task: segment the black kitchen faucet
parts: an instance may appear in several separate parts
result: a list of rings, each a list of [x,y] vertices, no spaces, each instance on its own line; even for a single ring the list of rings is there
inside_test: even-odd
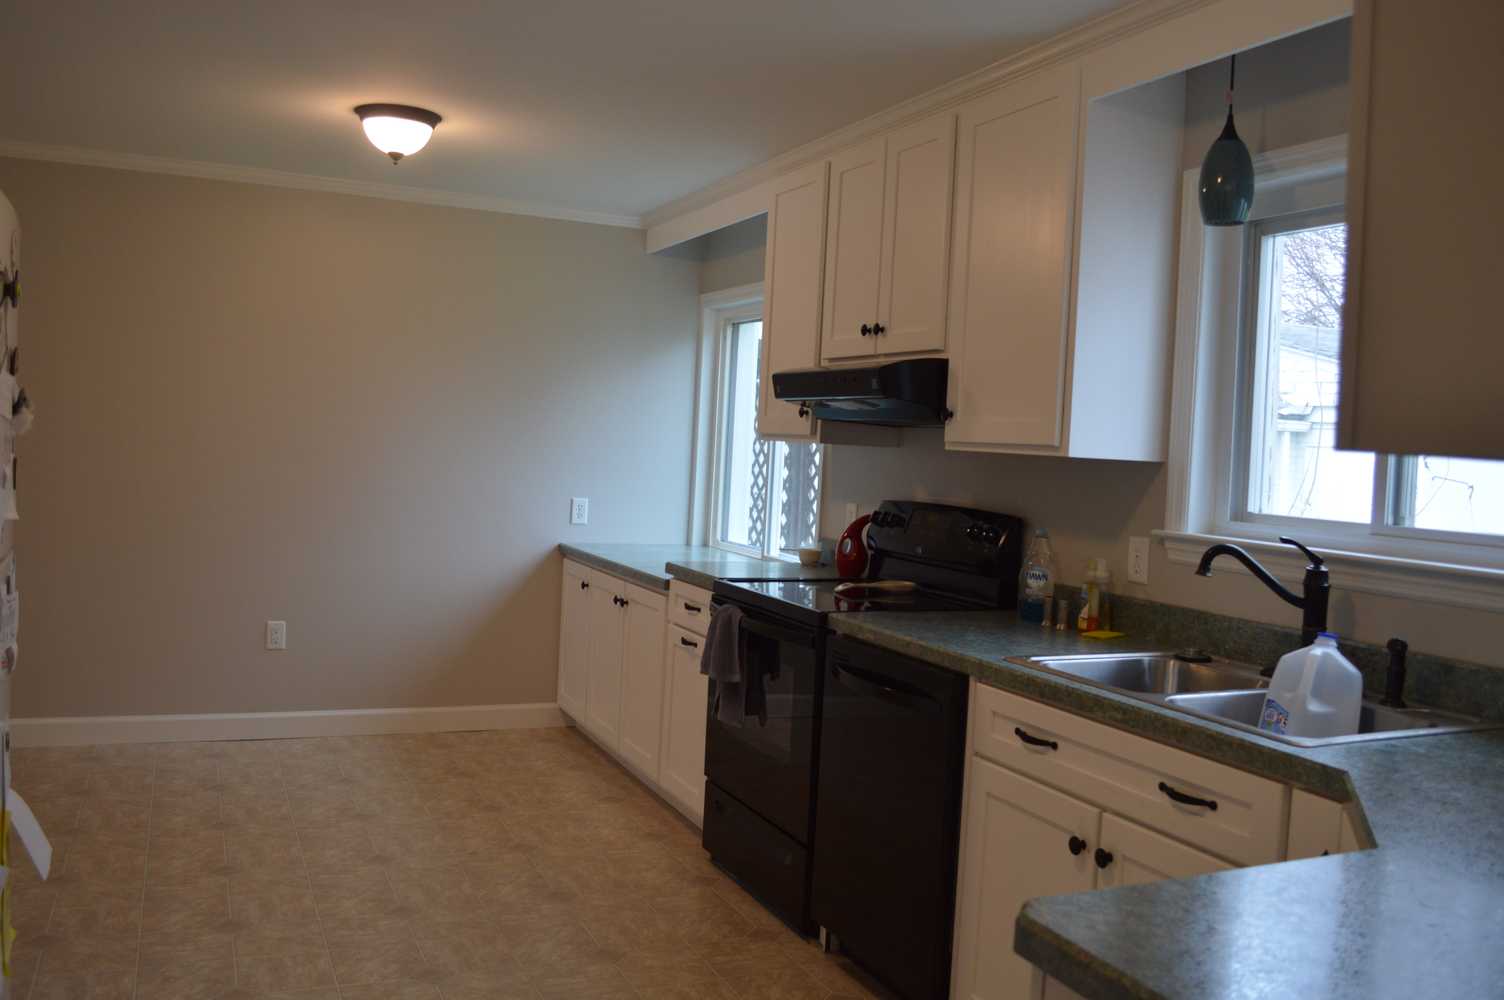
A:
[[[1227,543],[1220,543],[1210,547],[1203,553],[1196,572],[1199,576],[1209,576],[1212,562],[1221,555],[1229,555],[1242,562],[1249,571],[1284,601],[1302,610],[1302,641],[1304,645],[1313,645],[1319,633],[1326,630],[1330,590],[1329,573],[1322,558],[1301,543],[1289,537],[1281,536],[1280,542],[1295,546],[1310,560],[1304,574],[1302,595],[1297,595],[1284,586],[1241,547]],[[1272,665],[1263,671],[1264,676],[1270,676],[1273,670]]]

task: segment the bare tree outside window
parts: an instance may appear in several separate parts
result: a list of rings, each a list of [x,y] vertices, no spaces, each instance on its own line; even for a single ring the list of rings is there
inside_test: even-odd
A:
[[[1341,329],[1347,242],[1346,225],[1330,225],[1286,233],[1281,241],[1284,268],[1279,289],[1282,319],[1287,324],[1318,328]]]

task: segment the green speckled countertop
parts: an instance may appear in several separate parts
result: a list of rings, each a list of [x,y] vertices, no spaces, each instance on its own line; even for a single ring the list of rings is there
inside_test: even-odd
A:
[[[816,579],[835,577],[835,570],[830,566],[806,567],[795,561],[745,556],[707,546],[660,544],[577,544],[562,543],[558,546],[564,556],[651,589],[666,589],[672,577],[705,589],[711,589],[716,579]]]
[[[1304,997],[1313,1000],[1502,996],[1504,988],[1504,856],[1492,839],[1504,812],[1504,730],[1427,736],[1308,749],[1287,746],[1009,661],[1014,657],[1163,647],[1131,637],[1103,642],[1020,623],[1011,612],[832,615],[834,631],[970,674],[983,682],[1341,801],[1357,801],[1377,848],[1348,854],[1240,869],[1189,879],[1034,900],[1023,907],[1012,943],[1020,954],[1090,1000]]]

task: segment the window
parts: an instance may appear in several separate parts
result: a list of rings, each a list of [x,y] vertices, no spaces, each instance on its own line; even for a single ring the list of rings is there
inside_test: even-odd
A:
[[[1257,197],[1251,220],[1242,228],[1215,230],[1202,228],[1194,207],[1194,173],[1187,174],[1188,216],[1182,227],[1182,276],[1199,287],[1183,288],[1177,338],[1170,505],[1166,535],[1187,534],[1180,555],[1191,556],[1210,535],[1260,542],[1288,534],[1327,551],[1480,571],[1504,570],[1504,462],[1428,456],[1390,456],[1335,449],[1347,236],[1344,214],[1345,138],[1258,157]],[[1495,603],[1504,610],[1504,581],[1493,580]],[[1405,585],[1396,579],[1394,589],[1380,592],[1405,593]]]
[[[823,449],[819,444],[772,441],[756,436],[762,328],[760,292],[758,297],[707,309],[707,334],[715,361],[713,403],[711,474],[708,538],[711,545],[744,553],[770,556],[817,543]]]

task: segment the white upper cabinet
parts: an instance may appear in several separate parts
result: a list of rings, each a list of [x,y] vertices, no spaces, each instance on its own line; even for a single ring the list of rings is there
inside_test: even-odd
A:
[[[878,318],[878,287],[883,253],[882,234],[884,206],[885,139],[879,138],[833,156],[830,165],[830,194],[826,234],[825,283],[821,354],[826,361],[870,355],[874,349],[873,327]]]
[[[770,191],[764,289],[761,373],[757,430],[762,437],[807,439],[813,436],[812,417],[800,414],[799,405],[774,399],[770,376],[772,372],[818,366],[829,162],[823,161],[786,174],[774,182]]]
[[[946,300],[955,155],[956,116],[949,111],[895,131],[887,137],[883,226],[882,276],[879,287],[878,326],[873,340],[877,353],[889,354],[939,351],[945,347]]]
[[[953,264],[950,301],[950,408],[956,413],[944,431],[948,447],[1059,451],[1062,434],[1078,127],[1079,66],[1073,62],[1037,73],[962,105],[959,114]]]
[[[1382,453],[1504,458],[1504,429],[1499,402],[1504,366],[1504,340],[1498,336],[1496,292],[1504,269],[1504,246],[1497,237],[1504,215],[1498,179],[1504,172],[1504,125],[1493,106],[1504,85],[1504,5],[1497,0],[1452,0],[1440,5],[1401,0],[1357,0],[1353,25],[1348,203],[1349,244],[1339,414],[1338,446]]]
[[[821,356],[824,361],[937,351],[945,347],[945,318],[955,140],[955,115],[945,112],[836,154],[831,160],[830,193],[826,234],[825,282]]]

